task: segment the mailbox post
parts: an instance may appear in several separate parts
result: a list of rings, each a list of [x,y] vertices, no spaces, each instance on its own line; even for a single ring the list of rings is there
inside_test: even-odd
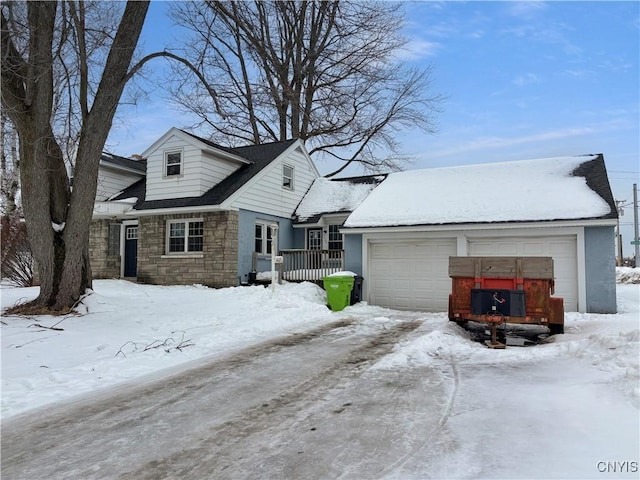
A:
[[[270,225],[272,243],[271,248],[271,287],[272,291],[275,291],[276,277],[276,257],[277,249],[278,241],[277,243],[278,235],[278,224],[275,223]]]

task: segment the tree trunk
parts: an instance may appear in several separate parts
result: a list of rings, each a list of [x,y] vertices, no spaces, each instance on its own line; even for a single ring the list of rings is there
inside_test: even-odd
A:
[[[88,98],[79,98],[81,123],[79,139],[75,162],[73,191],[71,190],[61,147],[53,132],[53,82],[54,62],[53,45],[58,2],[27,2],[29,56],[24,59],[9,34],[8,21],[2,14],[2,102],[20,137],[21,183],[24,212],[30,244],[33,252],[41,285],[39,296],[31,303],[22,307],[22,311],[42,312],[47,311],[65,312],[70,310],[91,285],[91,271],[89,259],[89,232],[96,192],[99,161],[125,84],[130,77],[129,68],[150,2],[129,1],[111,46],[90,111]],[[80,76],[80,95],[87,95],[88,74],[84,71]],[[77,52],[81,63],[87,63],[86,51],[79,47]],[[84,34],[81,24],[77,25],[77,34]]]

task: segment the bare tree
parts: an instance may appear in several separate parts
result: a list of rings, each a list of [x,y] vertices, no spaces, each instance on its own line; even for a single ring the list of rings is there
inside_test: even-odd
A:
[[[0,273],[3,279],[17,286],[31,286],[33,282],[33,257],[29,245],[19,203],[19,157],[17,151],[17,133],[6,113],[3,110],[0,114],[0,205],[1,209],[0,222]]]
[[[22,202],[30,244],[34,255],[41,285],[39,297],[28,305],[21,307],[23,311],[68,311],[91,284],[91,271],[88,252],[89,231],[96,191],[99,160],[124,88],[132,73],[129,69],[149,5],[148,1],[127,1],[120,22],[114,22],[112,30],[104,21],[109,18],[97,12],[96,8],[122,9],[120,3],[71,1],[62,2],[44,1],[4,2],[1,7],[1,88],[2,106],[18,132]],[[66,162],[72,164],[73,186],[72,190]]]
[[[19,186],[19,157],[17,153],[17,133],[6,113],[3,110],[0,114],[0,204],[2,216],[6,219],[11,219],[19,215],[19,206],[18,202]]]
[[[183,71],[176,70],[174,78],[179,80],[173,94],[184,108],[197,114],[219,142],[235,141],[257,143],[282,140],[293,137],[307,140],[311,152],[330,156],[345,162],[338,172],[353,162],[359,162],[368,170],[397,167],[403,162],[396,136],[401,129],[417,128],[432,134],[435,128],[434,116],[443,97],[430,93],[431,70],[405,69],[397,60],[397,53],[406,44],[400,33],[403,22],[399,3],[344,1],[262,1],[252,2],[216,1],[176,3],[171,11],[174,19],[193,33],[185,43],[183,55],[200,71],[205,86]]]

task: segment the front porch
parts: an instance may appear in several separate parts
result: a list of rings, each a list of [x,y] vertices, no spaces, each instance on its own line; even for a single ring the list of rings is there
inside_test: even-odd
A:
[[[287,281],[297,282],[308,281],[322,285],[322,279],[331,274],[344,270],[344,250],[302,249],[286,249],[280,250],[280,254],[283,258],[282,271],[282,278]]]

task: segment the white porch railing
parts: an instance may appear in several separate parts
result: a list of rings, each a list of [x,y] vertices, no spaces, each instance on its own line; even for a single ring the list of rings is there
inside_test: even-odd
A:
[[[336,272],[344,270],[344,250],[318,250],[288,249],[279,251],[283,258],[282,274],[284,280],[291,281],[312,281],[317,282],[322,280],[326,276]]]

